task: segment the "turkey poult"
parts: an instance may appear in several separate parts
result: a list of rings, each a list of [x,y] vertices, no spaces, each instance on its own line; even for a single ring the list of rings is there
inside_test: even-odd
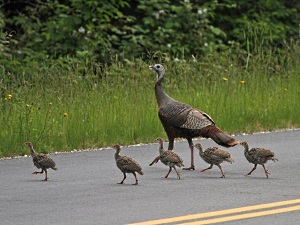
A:
[[[34,165],[39,169],[41,169],[41,171],[40,172],[36,171],[31,174],[45,173],[45,177],[44,181],[46,181],[48,180],[47,173],[47,169],[52,168],[50,169],[57,170],[55,162],[50,158],[46,155],[42,153],[36,153],[31,142],[25,142],[25,144],[30,150]]]
[[[157,138],[156,140],[159,144],[159,150],[160,158],[161,162],[167,166],[169,166],[169,170],[165,177],[163,178],[167,178],[173,168],[177,174],[178,179],[180,179],[180,173],[177,171],[176,166],[179,167],[185,166],[183,164],[183,160],[173,151],[168,150],[164,150],[163,145],[163,139],[161,138]]]
[[[275,154],[270,150],[262,148],[253,148],[249,150],[249,147],[247,142],[245,141],[240,143],[243,147],[244,145],[244,154],[246,158],[249,162],[254,164],[254,166],[252,170],[248,173],[244,175],[246,176],[251,175],[252,172],[256,169],[257,165],[258,164],[262,165],[263,168],[265,172],[267,178],[270,173],[266,169],[264,164],[267,163],[268,160],[277,161],[279,160],[276,157],[275,159]]]
[[[142,175],[144,174],[140,165],[133,159],[127,156],[123,156],[119,155],[121,149],[120,145],[114,145],[113,147],[116,151],[115,155],[115,159],[117,167],[120,169],[124,176],[123,180],[119,183],[117,184],[123,184],[125,179],[126,179],[126,173],[131,173],[134,175],[135,179],[136,182],[132,185],[138,185],[138,180],[136,174],[136,172]]]
[[[163,66],[159,64],[149,66],[149,68],[154,70],[157,74],[158,78],[155,84],[155,92],[156,98],[158,105],[158,115],[160,120],[169,139],[169,143],[168,150],[173,150],[174,144],[174,139],[178,137],[185,138],[187,139],[191,152],[191,167],[183,169],[190,170],[194,170],[194,148],[192,138],[199,137],[211,138],[218,144],[225,147],[232,147],[238,144],[239,142],[218,128],[213,120],[209,115],[204,112],[200,110],[196,109],[189,105],[175,100],[166,94],[162,86],[162,82],[164,78],[165,74],[165,70]],[[150,165],[150,166],[159,161],[159,156],[157,156]]]
[[[216,147],[213,147],[207,148],[204,152],[200,143],[198,143],[194,146],[199,149],[199,154],[202,159],[206,162],[212,165],[209,167],[205,169],[199,171],[202,172],[212,168],[214,164],[215,165],[218,166],[221,171],[222,175],[221,178],[225,178],[225,175],[220,164],[224,161],[226,161],[230,163],[233,163],[234,161],[231,157],[230,153],[227,152]]]

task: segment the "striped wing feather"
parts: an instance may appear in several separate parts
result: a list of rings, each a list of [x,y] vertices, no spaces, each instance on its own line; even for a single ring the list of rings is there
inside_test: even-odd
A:
[[[270,150],[262,148],[253,148],[255,149],[251,149],[250,152],[253,150],[254,152],[255,155],[256,153],[257,157],[274,157],[274,153]]]
[[[129,172],[129,173],[133,172],[137,172],[142,173],[142,169],[140,165],[133,159],[127,156],[120,156],[117,160],[117,162],[116,162],[119,169],[124,172]]]
[[[215,124],[211,117],[207,114],[201,111],[196,109],[191,109],[187,115],[185,123],[181,126],[181,128],[194,129],[201,129],[210,125],[211,125]]]
[[[199,110],[195,109],[194,109],[190,106],[186,104],[180,103],[176,103],[178,104],[169,104],[164,106],[159,109],[159,115],[161,119],[165,120],[169,125],[180,128],[193,129],[200,129],[210,125],[214,124],[214,122],[211,117],[207,114]]]
[[[37,168],[47,168],[45,169],[50,168],[55,169],[56,164],[55,163],[53,160],[46,155],[41,153],[39,153],[33,158],[34,164]]]
[[[279,160],[276,157],[275,159],[275,154],[270,150],[262,148],[253,148],[247,152],[246,157],[251,163],[257,164],[266,163],[268,160],[277,161]]]
[[[171,163],[177,164],[175,165],[179,166],[183,166],[183,160],[173,151],[164,151],[164,153],[159,157],[161,157],[161,161]]]
[[[204,160],[212,164],[218,164],[223,162],[224,160],[231,163],[233,162],[233,160],[228,152],[217,148],[218,147],[211,147],[213,148],[209,148],[204,151],[204,158],[207,160]]]

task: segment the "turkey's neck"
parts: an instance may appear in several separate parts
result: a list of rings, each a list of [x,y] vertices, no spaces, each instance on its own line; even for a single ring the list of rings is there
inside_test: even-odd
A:
[[[199,152],[201,156],[203,153],[204,153],[201,145],[201,147],[198,146]]]
[[[119,152],[120,154],[120,149],[117,149],[115,153],[115,159],[118,159],[120,157]]]
[[[163,77],[162,77],[158,79],[155,85],[155,93],[158,106],[160,106],[166,103],[171,99],[170,96],[167,95],[163,89],[162,84]]]
[[[245,153],[248,152],[249,148],[248,144],[246,145],[244,145],[244,151]]]
[[[28,146],[28,147],[30,150],[31,155],[33,158],[36,154],[33,148],[33,146]]]
[[[162,142],[158,144],[160,145],[159,148],[159,152],[161,155],[164,151],[163,147],[163,143]]]

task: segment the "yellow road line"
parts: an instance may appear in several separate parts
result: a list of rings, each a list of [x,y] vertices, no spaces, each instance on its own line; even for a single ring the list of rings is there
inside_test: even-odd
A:
[[[181,222],[188,220],[191,220],[205,218],[209,217],[218,216],[236,213],[245,212],[255,210],[264,209],[287,205],[300,203],[300,199],[295,199],[293,200],[283,201],[271,203],[256,205],[237,208],[223,210],[210,212],[195,214],[189,215],[170,218],[154,220],[137,223],[129,224],[130,225],[156,225],[168,223]]]
[[[244,219],[252,218],[256,217],[265,216],[269,215],[282,213],[295,211],[300,210],[300,205],[295,206],[289,207],[263,211],[259,212],[249,213],[239,215],[223,217],[218,218],[214,219],[204,220],[201,221],[201,220],[188,223],[178,224],[179,225],[202,225],[218,223]]]

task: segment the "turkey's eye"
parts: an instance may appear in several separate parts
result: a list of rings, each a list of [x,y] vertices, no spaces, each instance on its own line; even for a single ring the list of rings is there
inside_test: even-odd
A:
[[[160,68],[160,66],[158,65],[155,67]]]

